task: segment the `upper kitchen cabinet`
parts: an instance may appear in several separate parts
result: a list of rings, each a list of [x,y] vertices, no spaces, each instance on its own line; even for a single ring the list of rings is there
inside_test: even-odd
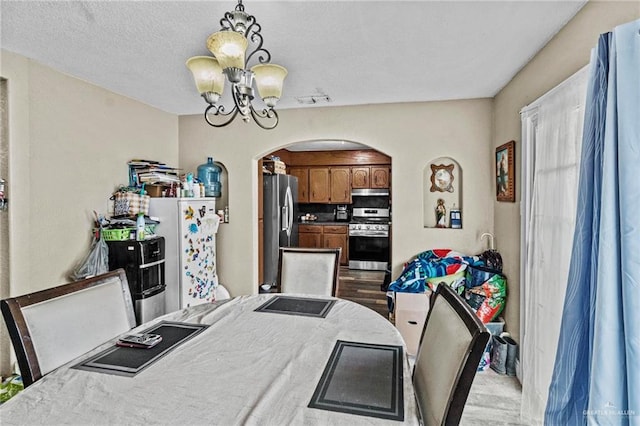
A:
[[[308,169],[308,180],[309,184],[308,197],[308,202],[313,203],[329,203],[334,204],[347,203],[351,203],[350,186],[350,171],[349,167],[312,167]],[[299,194],[301,184],[299,180]]]
[[[370,167],[351,167],[352,177],[352,188],[356,189],[360,189],[369,188],[370,171]]]
[[[309,167],[291,167],[289,170],[289,174],[297,177],[298,181],[298,202],[303,203],[309,203]]]
[[[374,188],[378,189],[383,188],[389,188],[390,166],[359,166],[351,168],[352,180],[351,184],[353,189],[363,189]]]
[[[351,189],[390,189],[391,157],[374,150],[345,150],[323,151],[289,151],[285,149],[281,149],[270,154],[279,158],[287,165],[287,173],[298,178],[298,203],[336,204],[351,204]]]
[[[309,168],[309,203],[330,203],[330,181],[329,168],[323,168]]]
[[[351,203],[350,169],[347,167],[330,167],[330,201],[332,204],[347,203]]]
[[[386,166],[371,166],[370,169],[371,171],[370,188],[390,188],[390,167]]]

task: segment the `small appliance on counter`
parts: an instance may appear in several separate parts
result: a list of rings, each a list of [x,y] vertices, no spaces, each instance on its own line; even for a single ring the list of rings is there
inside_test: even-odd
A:
[[[349,215],[347,207],[347,205],[338,205],[336,211],[335,216],[335,220],[338,221],[345,221],[345,222],[349,220]]]

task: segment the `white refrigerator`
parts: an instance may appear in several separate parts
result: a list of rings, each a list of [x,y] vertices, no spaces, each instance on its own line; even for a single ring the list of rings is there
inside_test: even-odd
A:
[[[220,221],[215,209],[215,198],[150,198],[149,216],[160,221],[156,228],[156,235],[165,237],[165,275],[166,287],[165,304],[166,312],[172,312],[190,306],[215,301],[215,291],[218,284],[216,253],[216,235]]]

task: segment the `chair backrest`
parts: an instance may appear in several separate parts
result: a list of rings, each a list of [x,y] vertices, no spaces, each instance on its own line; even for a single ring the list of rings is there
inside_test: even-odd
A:
[[[277,284],[282,293],[295,293],[316,295],[335,296],[337,288],[341,248],[288,248],[280,248]]]
[[[135,327],[136,323],[131,295],[124,269],[119,269],[95,277],[0,301],[0,306],[16,355],[24,385],[28,386],[49,372],[113,338]]]
[[[462,298],[451,287],[441,283],[431,297],[430,309],[423,330],[413,374],[413,384],[420,414],[424,425],[457,425],[460,420],[469,391],[490,335],[485,326]]]

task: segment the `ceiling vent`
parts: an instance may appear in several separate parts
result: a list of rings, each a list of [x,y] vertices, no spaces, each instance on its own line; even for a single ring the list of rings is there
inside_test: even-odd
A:
[[[319,91],[319,93],[314,95],[304,96],[297,97],[295,98],[299,104],[310,105],[322,103],[329,103],[332,101],[329,96]]]

